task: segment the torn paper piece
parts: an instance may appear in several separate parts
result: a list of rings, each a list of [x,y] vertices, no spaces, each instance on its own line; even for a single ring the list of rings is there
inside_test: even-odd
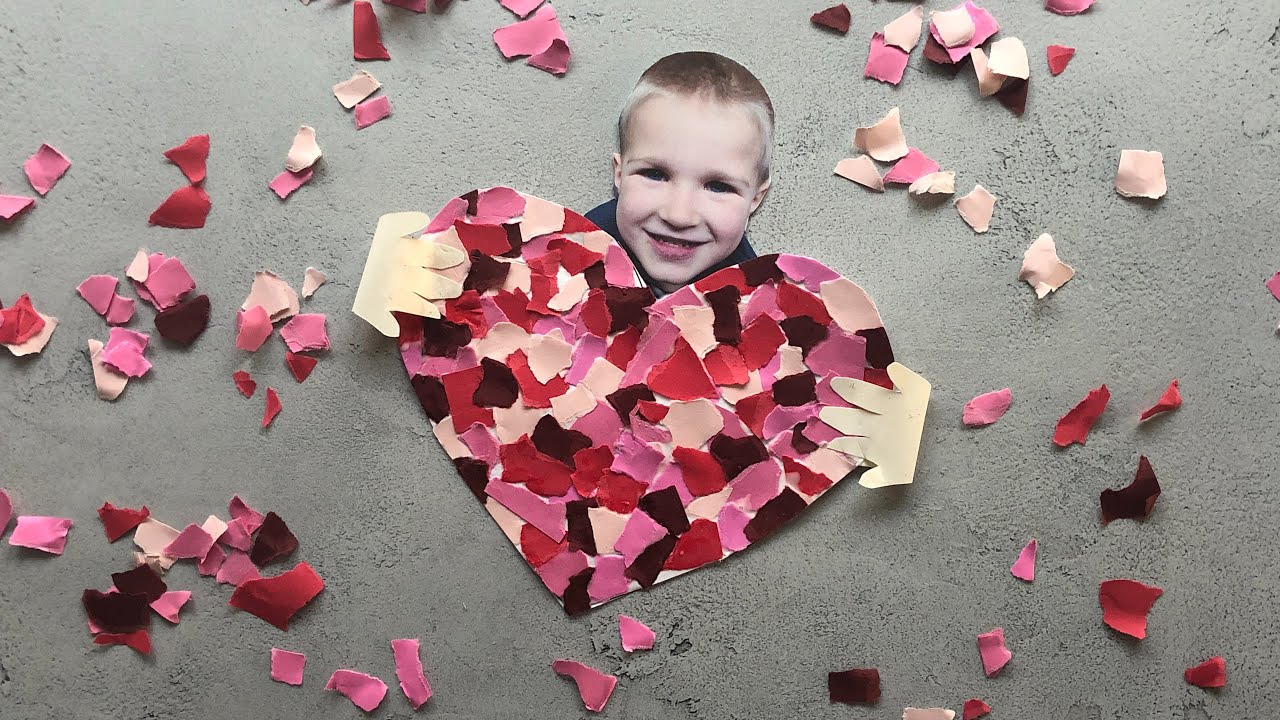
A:
[[[296,686],[302,686],[306,660],[306,655],[302,653],[284,650],[276,648],[271,648],[271,664],[270,677],[274,681]]]
[[[956,209],[964,221],[977,233],[986,233],[989,229],[992,215],[997,198],[979,184],[969,193],[955,200]]]
[[[929,27],[930,35],[939,45],[939,49],[950,58],[951,63],[957,63],[970,54],[973,49],[983,44],[990,37],[999,30],[999,25],[988,11],[967,0],[962,6],[969,14],[973,22],[975,28],[972,36],[969,40],[954,47],[942,47],[943,40],[935,24],[930,23]]]
[[[318,313],[297,314],[280,329],[280,335],[291,351],[295,352],[330,350],[330,345],[326,325],[326,315]]]
[[[90,306],[98,315],[105,315],[109,308],[119,281],[116,277],[109,275],[92,275],[77,286],[76,291]]]
[[[55,555],[61,555],[64,550],[68,532],[72,525],[72,519],[43,516],[19,516],[15,527],[9,538],[9,545],[29,548]]]
[[[643,623],[627,615],[619,615],[618,621],[622,647],[625,652],[632,652],[638,650],[649,650],[653,648],[656,636],[653,630]]]
[[[972,698],[965,701],[963,708],[962,720],[975,720],[988,714],[991,712],[991,707],[980,699]]]
[[[318,364],[317,358],[297,354],[291,351],[286,351],[286,365],[298,384],[304,382]]]
[[[986,677],[993,677],[1008,663],[1012,656],[1010,651],[1006,647],[1002,628],[998,627],[990,631],[978,635],[978,646]]]
[[[1028,79],[1030,74],[1028,54],[1022,41],[1015,37],[1006,37],[992,43],[989,52],[988,67],[991,72],[1007,77],[1023,79]]]
[[[884,181],[873,161],[868,155],[860,155],[855,158],[846,158],[838,162],[834,170],[835,174],[845,178],[877,192],[884,192]]]
[[[427,0],[382,0],[386,4],[396,6],[421,14],[427,12]],[[441,10],[449,4],[452,0],[435,0],[434,4],[437,11]],[[303,0],[305,5],[311,0]]]
[[[420,656],[420,644],[418,639],[393,639],[391,643],[397,675],[401,689],[416,711],[432,697],[432,690],[424,674]]]
[[[150,262],[148,253],[145,249],[139,248],[134,257],[125,269],[126,276],[137,283],[145,283],[149,276],[150,268]]]
[[[246,311],[237,313],[237,330],[236,345],[237,349],[255,353],[271,334],[273,329],[269,316],[264,308],[258,304]]]
[[[458,249],[421,238],[408,237],[411,233],[420,232],[429,224],[430,218],[424,212],[388,213],[380,217],[353,305],[353,312],[389,337],[398,337],[400,330],[392,311],[404,312],[422,317],[439,318],[441,313],[431,301],[458,297],[462,291],[462,285],[430,270],[453,267],[465,261],[466,255]]]
[[[909,54],[900,48],[885,44],[882,33],[876,32],[872,36],[867,60],[864,69],[864,77],[871,78],[897,86],[901,81],[909,59]]]
[[[312,600],[324,587],[324,582],[306,562],[300,562],[292,569],[278,576],[247,581],[237,587],[232,596],[229,605],[253,614],[282,630],[287,630],[290,618]]]
[[[183,301],[172,307],[160,311],[154,318],[155,327],[162,337],[184,345],[190,345],[204,332],[210,320],[211,304],[208,296],[203,294]]]
[[[113,295],[107,312],[105,316],[106,322],[110,325],[121,325],[129,322],[133,315],[135,310],[135,302],[133,299],[124,297],[119,295]]]
[[[1115,188],[1121,196],[1130,198],[1137,197],[1152,199],[1160,199],[1166,194],[1167,190],[1162,152],[1125,149],[1122,150],[1115,180]]]
[[[861,704],[877,704],[881,697],[881,684],[878,668],[854,668],[849,670],[828,672],[828,691],[830,703]]]
[[[974,48],[970,54],[978,85],[979,95],[984,98],[997,94],[1007,78],[990,70],[987,56],[981,48]]]
[[[153,211],[148,220],[148,224],[179,229],[196,229],[204,227],[211,205],[210,197],[201,186],[187,185],[174,191]]]
[[[256,580],[262,578],[259,570],[246,553],[232,549],[231,553],[226,553],[223,561],[216,572],[216,582],[223,584],[231,584],[237,587],[251,580]]]
[[[355,125],[358,130],[365,128],[391,115],[391,108],[389,97],[385,95],[381,95],[355,105],[354,116]]]
[[[108,339],[101,356],[102,363],[132,378],[141,377],[151,370],[152,364],[143,356],[149,344],[149,335],[119,327],[112,327]]]
[[[173,307],[195,288],[195,282],[180,259],[176,257],[163,258],[162,254],[158,255],[162,260],[154,267],[149,270],[146,281],[142,283],[138,293],[142,296],[142,289],[146,289],[146,297],[158,311]]]
[[[883,327],[883,323],[874,302],[861,287],[843,277],[820,283],[820,295],[831,317],[839,327],[851,334]]]
[[[317,142],[315,129],[305,125],[300,127],[296,134],[286,158],[284,165],[285,169],[291,172],[298,173],[310,167],[321,158],[322,152]]]
[[[978,427],[992,424],[1001,418],[1011,405],[1012,397],[1011,389],[1003,387],[1003,389],[982,394],[975,397],[964,406],[962,420],[965,425],[971,427]]]
[[[536,9],[544,0],[500,0],[500,4],[507,9],[516,14],[519,18],[524,18]]]
[[[260,425],[264,429],[268,427],[282,410],[282,405],[277,393],[273,388],[268,387],[266,391],[266,400],[264,414]]]
[[[299,544],[295,535],[291,532],[282,518],[274,512],[268,512],[264,518],[259,528],[250,552],[250,557],[254,564],[260,567],[270,563],[275,560],[292,554],[297,548]]]
[[[1118,490],[1109,488],[1102,490],[1100,497],[1100,502],[1103,525],[1117,519],[1144,519],[1149,516],[1161,492],[1161,487],[1147,456],[1140,456],[1139,465],[1133,481],[1127,486]]]
[[[917,4],[897,18],[884,26],[882,32],[885,44],[900,49],[909,53],[918,43],[923,22],[923,8],[922,4]]]
[[[893,391],[858,379],[838,377],[832,380],[831,387],[841,398],[857,407],[847,408],[826,405],[820,410],[819,418],[848,437],[839,437],[829,443],[830,448],[874,466],[859,478],[859,485],[871,488],[912,483],[931,387],[928,381],[899,363],[895,362],[888,365],[887,372],[897,390]]]
[[[557,37],[551,43],[549,47],[541,53],[529,57],[526,62],[531,66],[561,77],[567,70],[571,56],[571,53],[566,40]]]
[[[96,634],[93,639],[94,645],[126,645],[140,654],[149,655],[152,647],[148,630],[140,629],[126,633],[114,633],[104,632]]]
[[[256,390],[257,384],[248,372],[244,371],[235,371],[232,376],[235,384],[239,392],[246,398],[251,398]]]
[[[11,220],[18,215],[35,205],[35,198],[26,196],[0,195],[0,217],[7,221]]]
[[[190,136],[180,145],[165,151],[164,156],[177,166],[192,184],[200,184],[206,177],[206,171],[207,160],[210,150],[210,136],[206,134]]]
[[[141,509],[117,508],[109,502],[104,502],[97,512],[109,542],[114,542],[135,528],[149,517],[149,509],[144,505]],[[4,525],[0,525],[1,532]]]
[[[1184,678],[1187,683],[1206,689],[1219,688],[1224,687],[1226,683],[1226,673],[1225,660],[1220,656],[1213,656],[1203,662],[1184,671]]]
[[[949,709],[941,708],[929,708],[925,709],[908,707],[904,709],[902,720],[954,720],[955,716],[955,712]]]
[[[388,688],[386,684],[377,677],[347,669],[339,669],[334,672],[325,686],[325,690],[335,690],[349,699],[357,707],[366,712],[370,712],[377,708],[386,696]]]
[[[562,659],[553,661],[552,668],[557,674],[572,678],[576,684],[585,707],[594,712],[601,712],[607,703],[619,679],[576,661]]]
[[[810,19],[812,24],[833,30],[841,34],[846,34],[850,28],[851,20],[851,14],[848,7],[844,3],[827,8],[811,15]]]
[[[1053,441],[1058,447],[1066,447],[1074,443],[1084,445],[1090,430],[1105,409],[1110,399],[1110,392],[1104,383],[1099,387],[1089,391],[1085,398],[1060,418],[1055,429]]]
[[[382,41],[379,23],[371,3],[366,0],[356,0],[353,4],[353,55],[355,60],[389,60],[390,56]]]
[[[172,624],[178,624],[180,610],[190,598],[192,594],[190,591],[166,591],[157,599],[150,603],[150,607],[159,615]]]
[[[1000,90],[994,94],[997,100],[1017,116],[1022,116],[1025,112],[1029,90],[1029,81],[1016,78],[1005,78]]]
[[[133,542],[148,558],[157,558],[162,570],[167,570],[177,561],[173,558],[163,555],[163,549],[179,536],[179,531],[153,518],[148,518],[139,524],[135,530]]]
[[[177,559],[193,559],[202,560],[213,546],[215,539],[199,525],[189,524],[180,534],[162,550],[162,554]]]
[[[41,353],[48,343],[59,322],[58,318],[40,313],[37,310],[36,315],[41,321],[40,330],[24,341],[5,345],[12,355],[19,357]],[[0,327],[0,333],[4,332]]]
[[[1182,403],[1182,398],[1180,394],[1178,378],[1172,381],[1158,400],[1156,404],[1144,410],[1140,416],[1140,422],[1144,421],[1160,413],[1172,411],[1180,407]]]
[[[493,34],[493,40],[504,56],[509,59],[517,56],[529,55],[528,64],[558,75],[566,72],[570,56],[567,40],[552,4],[544,3],[530,18],[496,29]]]
[[[1036,292],[1037,298],[1043,298],[1061,287],[1075,275],[1074,269],[1060,260],[1056,250],[1056,243],[1050,235],[1046,233],[1038,237],[1024,253],[1024,258],[1018,279],[1026,282]]]
[[[142,564],[126,572],[111,573],[113,586],[111,590],[129,594],[135,594],[143,596],[148,603],[159,600],[168,589],[166,584],[157,572],[148,565]]]
[[[282,200],[286,199],[296,190],[310,181],[313,176],[313,170],[306,169],[299,172],[283,171],[276,176],[268,183],[268,187]]]
[[[1045,0],[1045,8],[1050,11],[1057,14],[1067,16],[1075,15],[1083,12],[1087,10],[1094,4],[1095,0]]]
[[[305,270],[302,288],[302,298],[309,298],[315,293],[317,289],[327,282],[327,275],[321,271],[313,267],[309,267]]]
[[[0,488],[0,537],[5,533],[12,517],[13,505],[8,493]]]
[[[1037,548],[1037,540],[1033,538],[1021,551],[1015,562],[1011,567],[1010,571],[1013,576],[1021,580],[1028,582],[1033,582],[1035,575],[1035,568]]]
[[[931,11],[930,16],[932,28],[936,33],[937,37],[945,48],[953,48],[969,42],[973,37],[976,29],[974,21],[964,5],[944,11]]]
[[[907,154],[895,163],[884,176],[884,182],[894,184],[910,184],[925,176],[940,171],[940,165],[919,150],[913,147],[908,149]]]
[[[299,308],[299,302],[297,294],[287,282],[271,271],[255,272],[251,290],[239,309],[247,311],[255,305],[262,306],[272,323],[280,321],[297,313]]]
[[[62,176],[71,166],[70,160],[56,149],[47,144],[42,144],[33,155],[24,162],[23,169],[32,187],[42,196],[46,195],[55,185]]]
[[[1074,47],[1059,45],[1049,45],[1046,49],[1047,62],[1052,76],[1058,76],[1064,71],[1070,61],[1074,56],[1076,51]]]
[[[856,148],[866,153],[876,160],[886,162],[897,160],[909,152],[901,126],[899,108],[893,107],[881,120],[869,127],[860,127],[855,130],[853,143]]]
[[[347,80],[333,85],[333,94],[345,108],[350,109],[371,95],[381,87],[381,83],[368,72],[361,70]]]
[[[23,294],[9,308],[0,308],[0,344],[13,345],[25,343],[38,335],[44,328],[45,323],[44,316],[36,310],[28,294]]]
[[[930,173],[911,183],[908,189],[911,195],[938,194],[954,194],[955,188],[955,173],[951,171]]]
[[[1163,589],[1128,579],[1103,580],[1099,588],[1099,601],[1102,608],[1104,623],[1115,630],[1138,639],[1145,638],[1149,613],[1154,603],[1163,593]]]

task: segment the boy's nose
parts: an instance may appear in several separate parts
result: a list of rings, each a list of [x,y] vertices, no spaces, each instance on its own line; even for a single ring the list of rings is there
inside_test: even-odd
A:
[[[697,224],[696,201],[694,197],[694,192],[686,188],[672,188],[659,209],[659,216],[665,223],[674,228],[687,228]]]

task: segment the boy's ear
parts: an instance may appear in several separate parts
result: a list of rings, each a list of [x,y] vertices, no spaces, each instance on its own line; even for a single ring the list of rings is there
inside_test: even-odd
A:
[[[750,213],[754,214],[765,198],[771,186],[771,179],[768,179],[761,185],[751,202]]]
[[[621,172],[622,162],[621,156],[618,152],[613,155],[613,165],[614,175],[613,179],[615,191],[619,191],[622,176]]]

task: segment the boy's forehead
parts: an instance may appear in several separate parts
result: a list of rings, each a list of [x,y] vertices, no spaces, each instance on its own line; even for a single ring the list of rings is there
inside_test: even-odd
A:
[[[699,131],[695,118],[706,121],[711,118],[697,116],[713,115],[716,122],[726,122],[738,127],[745,128],[751,137],[750,143],[762,151],[765,143],[764,130],[744,103],[722,100],[709,96],[672,93],[653,96],[640,103],[632,109],[627,140],[634,140],[637,128],[657,125],[661,131]]]

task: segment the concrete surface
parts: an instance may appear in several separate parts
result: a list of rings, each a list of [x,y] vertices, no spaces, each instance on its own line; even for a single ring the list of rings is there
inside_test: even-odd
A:
[[[1085,16],[1055,17],[1033,1],[989,0],[1006,33],[1026,41],[1034,70],[1029,110],[1021,120],[976,94],[968,69],[953,80],[915,55],[900,89],[860,79],[869,34],[909,5],[853,2],[854,30],[844,39],[808,26],[820,3],[726,0],[679,3],[557,1],[575,58],[562,80],[498,56],[489,33],[513,18],[493,0],[467,0],[436,16],[377,5],[392,62],[366,64],[385,84],[395,115],[359,133],[328,87],[352,74],[349,5],[328,0],[44,2],[0,1],[0,75],[5,97],[0,192],[29,192],[19,166],[42,141],[57,145],[76,163],[54,191],[21,221],[0,228],[0,299],[28,292],[62,323],[42,357],[0,360],[0,476],[23,512],[76,519],[64,557],[0,549],[0,716],[7,718],[349,718],[361,713],[322,685],[337,666],[381,675],[393,688],[374,718],[412,716],[395,683],[389,639],[418,636],[435,695],[423,718],[544,718],[585,716],[573,686],[550,672],[552,658],[576,658],[623,676],[603,718],[898,718],[904,705],[959,707],[971,695],[987,699],[998,718],[1231,720],[1266,716],[1280,697],[1280,593],[1275,552],[1280,307],[1262,285],[1280,265],[1275,235],[1280,3],[1100,2]],[[845,484],[771,541],[727,562],[568,620],[458,480],[428,430],[390,345],[348,312],[376,217],[391,210],[431,210],[469,188],[504,182],[584,211],[607,196],[614,112],[640,69],[671,50],[722,50],[758,71],[779,112],[776,188],[751,228],[758,249],[814,255],[865,285],[879,303],[900,358],[935,384],[916,485],[882,492]],[[129,565],[128,543],[106,544],[93,510],[104,501],[149,505],[157,517],[179,526],[221,511],[232,493],[284,515],[329,587],[286,634],[226,606],[229,590],[178,566],[169,584],[196,592],[178,627],[155,621],[153,657],[91,646],[78,596]],[[183,257],[216,309],[213,325],[191,350],[156,347],[154,372],[112,405],[95,399],[84,344],[106,328],[72,290],[88,274],[119,271],[138,245]],[[875,196],[830,174],[857,125],[871,121],[899,104],[910,141],[958,173],[961,193],[978,180],[1001,198],[990,234],[973,235],[948,205],[925,209],[897,191]],[[273,268],[298,284],[308,264],[333,277],[308,306],[329,315],[334,348],[304,386],[288,378],[278,340],[250,359],[232,350],[233,314],[257,268]],[[146,216],[183,178],[161,151],[200,131],[213,135],[207,187],[215,206],[203,231],[148,228]],[[1114,576],[1162,585],[1146,641],[1130,642],[1102,627],[1096,586]],[[1098,525],[1098,491],[1130,481],[1140,453],[1150,457],[1165,489],[1151,520]],[[1163,150],[1172,189],[1161,203],[1126,202],[1110,188],[1120,148]],[[315,180],[283,204],[266,190],[299,124],[315,125],[325,156]],[[1023,249],[1046,230],[1079,275],[1042,303],[1016,278]],[[1086,446],[1059,451],[1048,443],[1056,418],[1103,381],[1114,399]],[[880,668],[885,694],[878,707],[829,706],[825,673],[858,665]],[[977,431],[960,427],[960,408],[973,394],[1012,386],[1015,405],[998,425]],[[241,366],[280,391],[285,410],[268,432],[258,430],[263,396],[242,400],[229,378]],[[974,635],[1002,625],[1015,658],[997,679],[983,678]],[[655,651],[623,657],[614,628],[619,611],[651,623],[659,637]],[[1186,686],[1181,670],[1215,653],[1227,657],[1230,685],[1217,694]],[[268,680],[270,646],[308,653],[306,685],[292,688]],[[1140,429],[1135,418],[1177,376],[1187,405]],[[1039,576],[1032,586],[1013,581],[1006,569],[1031,536],[1040,539]],[[1065,75],[1050,78],[1042,56],[1049,42],[1080,48]]]

